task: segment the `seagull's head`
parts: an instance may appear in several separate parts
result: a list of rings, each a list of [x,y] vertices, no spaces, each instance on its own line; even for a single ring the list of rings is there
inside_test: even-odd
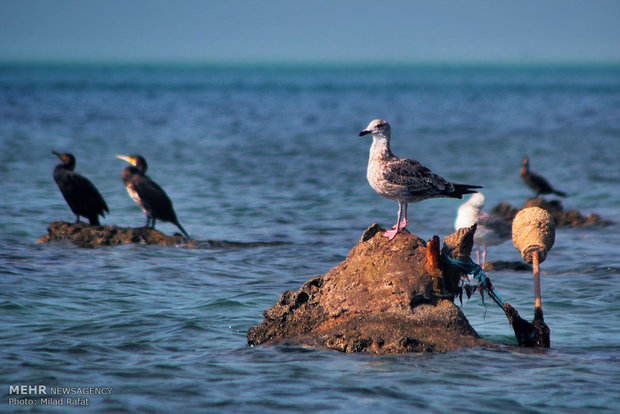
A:
[[[485,198],[483,194],[479,192],[473,194],[472,195],[466,203],[478,209],[482,209],[484,207],[485,203]]]
[[[390,124],[386,121],[382,119],[376,119],[371,121],[367,127],[359,133],[359,136],[362,136],[370,134],[374,137],[380,138],[384,138],[388,140],[390,139],[391,129]]]

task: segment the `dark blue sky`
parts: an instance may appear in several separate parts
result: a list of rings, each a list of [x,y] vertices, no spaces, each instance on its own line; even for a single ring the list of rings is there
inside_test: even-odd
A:
[[[482,61],[491,62],[581,62],[620,61],[620,0],[480,0],[374,1],[360,0],[264,1],[230,0],[203,1],[193,0],[0,0],[0,60],[186,61],[255,62],[291,61],[374,62]]]

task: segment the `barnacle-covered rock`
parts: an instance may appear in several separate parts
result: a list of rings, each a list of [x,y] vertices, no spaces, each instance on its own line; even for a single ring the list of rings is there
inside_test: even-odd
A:
[[[447,351],[490,344],[479,337],[462,312],[452,301],[458,293],[461,272],[442,259],[437,235],[427,242],[406,231],[401,232],[391,241],[382,236],[384,229],[375,224],[365,231],[357,245],[353,247],[344,261],[323,275],[312,278],[296,291],[284,292],[278,302],[264,313],[264,321],[247,332],[248,343],[252,345],[278,343],[329,348],[344,352],[368,352],[380,354],[415,352]],[[466,229],[461,229],[444,240],[443,252],[458,260],[469,259],[476,225]]]
[[[614,224],[612,221],[601,218],[601,216],[593,213],[585,216],[578,211],[572,210],[568,211],[564,210],[562,203],[558,200],[554,200],[548,201],[542,198],[533,198],[527,200],[522,208],[517,208],[506,202],[502,202],[491,209],[491,214],[501,217],[510,222],[511,222],[520,210],[531,207],[539,207],[546,211],[553,217],[556,227],[567,228],[577,228],[591,226],[605,226]]]
[[[110,225],[94,226],[84,222],[72,223],[58,221],[50,223],[47,234],[37,241],[40,243],[66,239],[81,247],[92,248],[121,245],[122,244],[139,243],[170,246],[181,245],[193,245],[194,242],[185,238],[179,234],[168,236],[154,229],[140,228],[127,228]]]

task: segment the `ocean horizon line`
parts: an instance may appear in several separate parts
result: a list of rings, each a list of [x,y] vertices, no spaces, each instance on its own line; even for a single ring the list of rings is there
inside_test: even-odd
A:
[[[179,60],[147,59],[141,60],[119,59],[5,59],[0,58],[0,66],[8,67],[15,66],[63,67],[70,66],[95,67],[152,67],[191,68],[224,68],[228,67],[243,68],[268,68],[272,67],[293,68],[397,68],[543,68],[620,68],[620,61],[609,60],[593,61],[565,60],[533,61],[503,60],[422,60],[414,61],[410,60],[396,61],[332,60],[209,60]]]

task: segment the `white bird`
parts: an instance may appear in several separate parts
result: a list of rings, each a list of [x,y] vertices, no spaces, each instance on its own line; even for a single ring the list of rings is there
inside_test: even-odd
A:
[[[491,246],[500,245],[511,238],[511,226],[503,219],[497,216],[490,215],[482,211],[485,203],[485,196],[481,193],[476,193],[471,196],[468,201],[461,205],[458,210],[455,222],[455,229],[457,229],[469,227],[476,223],[478,224],[477,229],[474,235],[474,244],[478,246],[477,255],[477,260],[479,264],[479,254],[480,246],[483,246],[482,261],[482,268],[484,269],[486,254],[486,247]]]
[[[380,119],[374,119],[365,129],[360,132],[358,136],[372,135],[373,140],[370,150],[367,171],[367,178],[370,185],[378,194],[390,199],[397,201],[399,206],[396,225],[384,233],[384,236],[391,240],[395,237],[401,228],[405,228],[407,224],[407,208],[408,204],[439,197],[462,198],[464,194],[476,193],[472,189],[482,187],[472,185],[451,183],[439,175],[435,174],[415,160],[400,158],[394,155],[390,150],[391,128],[387,121]],[[404,221],[400,221],[404,212]]]

